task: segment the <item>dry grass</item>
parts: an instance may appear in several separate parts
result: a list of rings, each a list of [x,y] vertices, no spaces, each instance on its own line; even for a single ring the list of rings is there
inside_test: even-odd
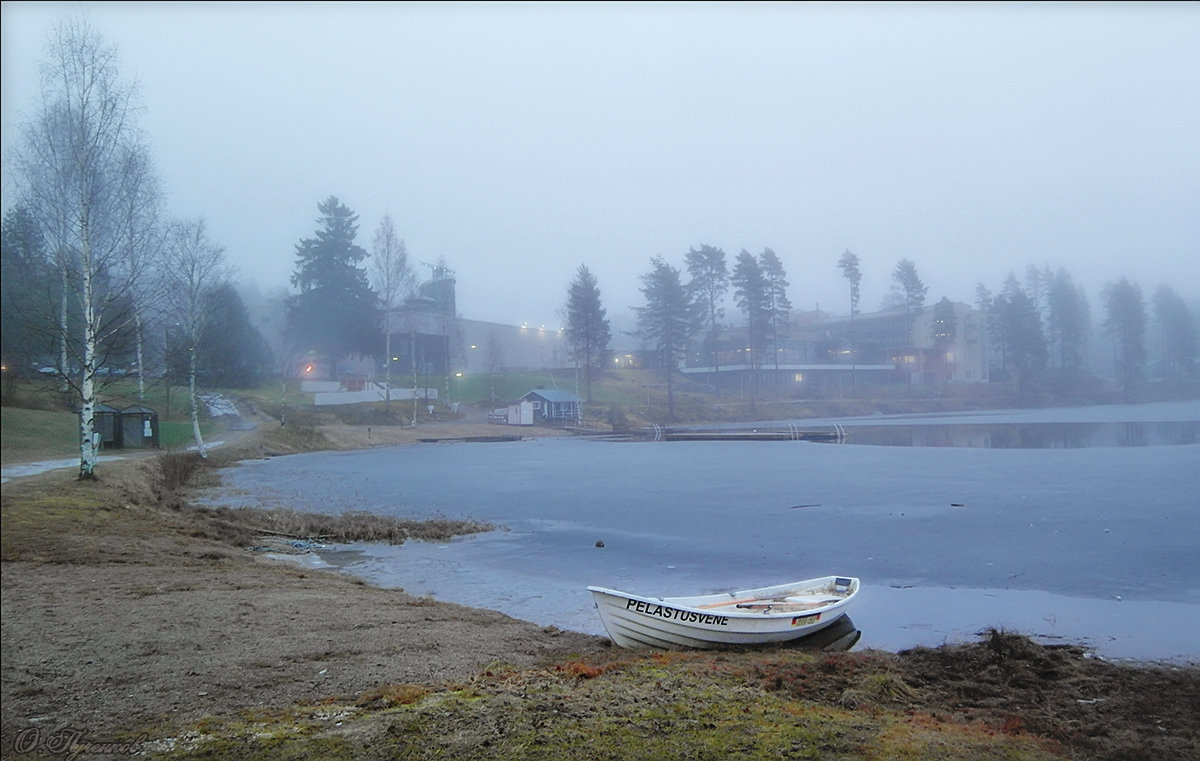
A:
[[[1198,717],[1195,710],[1200,671],[1180,668],[1170,680],[1152,669],[1116,665],[1090,658],[1080,649],[1043,647],[1021,636],[992,631],[978,643],[895,654],[876,651],[830,655],[788,649],[662,653],[611,650],[538,668],[515,668],[496,663],[466,683],[437,685],[384,684],[361,695],[355,703],[303,710],[251,725],[235,720],[206,726],[212,737],[166,756],[172,758],[216,758],[235,748],[241,758],[410,759],[466,758],[479,759],[791,759],[1005,761],[1182,759],[1197,757]],[[939,686],[973,685],[981,696],[1004,691],[1031,671],[1042,675],[1036,695],[1017,688],[1005,710],[981,706]],[[1148,699],[1169,710],[1153,720],[1137,706]],[[1102,693],[1110,708],[1099,713],[1091,696]],[[993,666],[979,674],[963,668],[968,664]]]
[[[331,515],[294,510],[270,510],[255,508],[207,508],[198,510],[212,522],[229,530],[221,532],[237,544],[252,544],[256,537],[264,535],[337,543],[370,542],[401,544],[410,539],[430,541],[443,541],[457,536],[494,530],[494,526],[482,522],[444,519],[412,520],[360,511]]]

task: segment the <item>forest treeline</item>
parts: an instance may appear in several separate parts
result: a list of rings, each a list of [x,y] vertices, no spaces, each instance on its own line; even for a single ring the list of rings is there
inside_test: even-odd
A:
[[[358,244],[359,216],[334,195],[319,202],[316,231],[296,245],[281,344],[268,345],[244,303],[222,245],[211,238],[203,216],[171,217],[147,138],[137,122],[142,110],[135,85],[121,77],[117,54],[84,19],[61,21],[48,44],[39,97],[5,166],[14,190],[2,220],[2,348],[5,373],[52,375],[80,409],[81,477],[91,477],[97,459],[95,410],[105,384],[132,376],[143,391],[149,377],[187,385],[196,441],[201,453],[199,389],[254,386],[289,375],[300,357],[368,356],[390,380],[394,353],[385,317],[417,292],[417,279],[394,221],[385,215],[372,235],[369,249]],[[979,284],[973,304],[986,319],[993,378],[1027,385],[1049,377],[1084,385],[1092,374],[1089,355],[1097,320],[1113,349],[1118,382],[1128,392],[1148,379],[1195,384],[1197,376],[1197,331],[1192,309],[1172,285],[1159,284],[1148,299],[1138,284],[1122,276],[1103,289],[1098,320],[1087,296],[1065,269],[1029,267],[1023,282],[1013,275],[993,289]],[[643,303],[635,307],[635,337],[665,371],[669,402],[675,373],[689,351],[708,355],[719,365],[718,341],[732,325],[744,331],[753,363],[774,353],[791,328],[790,282],[782,260],[771,248],[729,256],[719,248],[704,244],[685,252],[681,268],[656,255],[640,278]],[[565,338],[591,395],[591,377],[611,360],[612,330],[598,280],[584,263],[564,290]],[[900,259],[892,273],[893,288],[884,307],[904,312],[911,330],[912,317],[926,308],[927,291],[912,260]],[[860,314],[862,261],[848,250],[827,266],[838,268],[847,281],[846,308],[852,323]],[[935,341],[950,339],[954,328],[945,296],[934,305]],[[440,259],[433,274],[451,272]]]

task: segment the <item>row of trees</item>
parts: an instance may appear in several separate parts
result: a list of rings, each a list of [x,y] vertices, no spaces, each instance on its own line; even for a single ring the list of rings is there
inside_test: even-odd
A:
[[[695,337],[700,336],[700,349],[716,372],[720,369],[719,337],[723,328],[726,294],[730,294],[745,320],[752,406],[756,401],[758,372],[769,355],[778,368],[780,343],[787,339],[792,306],[787,294],[788,276],[778,255],[769,247],[756,256],[742,249],[730,270],[724,250],[705,244],[685,254],[686,283],[681,270],[660,257],[651,258],[651,269],[641,276],[644,305],[634,308],[637,315],[637,335],[658,355],[658,364],[666,369],[677,367],[692,348]],[[567,340],[577,361],[586,369],[588,398],[592,371],[599,368],[611,335],[595,279],[583,264],[569,289],[567,309]],[[893,274],[894,286],[890,303],[904,309],[910,320],[920,311],[927,291],[911,261],[903,258]],[[851,325],[859,312],[861,273],[859,258],[847,250],[837,264],[850,283]],[[672,372],[666,372],[666,384],[669,413],[674,414],[674,387]]]
[[[51,361],[64,391],[74,395],[80,407],[80,478],[93,478],[98,452],[94,415],[102,389],[131,365],[143,395],[148,372],[146,357],[151,335],[163,335],[163,368],[173,341],[184,357],[191,399],[191,416],[198,449],[205,454],[199,426],[197,380],[206,359],[229,375],[234,369],[216,358],[216,346],[231,347],[217,336],[238,336],[251,356],[265,356],[265,342],[252,340],[255,334],[230,282],[222,248],[209,238],[203,219],[167,219],[162,192],[145,139],[136,121],[141,111],[136,86],[121,80],[116,53],[84,21],[68,20],[55,28],[42,74],[40,97],[32,118],[22,125],[20,143],[10,160],[17,201],[6,211],[3,223],[3,352],[9,371]],[[216,330],[215,314],[228,320]]]
[[[730,271],[724,250],[707,245],[688,250],[684,262],[689,278],[685,283],[681,271],[661,257],[652,257],[650,270],[641,276],[645,306],[635,307],[637,326],[635,335],[645,341],[659,356],[659,365],[669,368],[678,366],[688,352],[695,334],[703,334],[703,350],[717,368],[720,362],[716,342],[724,312],[723,298],[732,289],[735,303],[747,319],[749,362],[757,369],[768,352],[777,357],[778,343],[787,336],[791,304],[787,296],[788,279],[778,255],[768,247],[758,257],[742,249]],[[592,373],[601,368],[612,335],[595,278],[585,265],[581,265],[568,290],[566,336],[573,358],[584,372],[587,397],[590,401]],[[666,373],[668,408],[674,413],[674,380],[671,372]]]
[[[253,326],[232,282],[222,247],[211,240],[204,219],[172,220],[166,217],[162,192],[138,120],[137,87],[120,79],[116,53],[83,20],[67,20],[55,28],[35,116],[23,125],[22,141],[11,162],[18,201],[7,211],[3,225],[3,356],[13,370],[52,366],[68,392],[73,392],[81,408],[81,476],[91,476],[96,462],[94,409],[104,388],[131,367],[142,389],[150,369],[145,356],[152,346],[163,361],[158,367],[175,378],[186,376],[191,393],[195,436],[200,452],[205,452],[199,426],[198,381],[214,385],[251,385],[278,371],[266,341]],[[296,264],[290,280],[296,292],[287,298],[284,356],[280,360],[286,375],[300,356],[317,356],[329,362],[346,355],[376,356],[383,349],[390,383],[392,348],[382,318],[415,290],[405,245],[389,216],[382,220],[369,253],[357,243],[358,216],[333,196],[318,204],[317,231],[296,245]],[[362,264],[373,253],[371,273]]]
[[[254,385],[277,371],[270,348],[254,326],[234,286],[223,248],[211,239],[204,219],[168,219],[163,196],[138,119],[141,111],[136,86],[121,79],[116,52],[84,20],[66,20],[53,30],[34,116],[22,126],[21,141],[10,160],[17,201],[4,214],[2,237],[2,349],[7,372],[53,369],[65,392],[75,397],[80,409],[80,477],[93,478],[97,457],[95,411],[101,392],[129,370],[137,379],[140,397],[153,370],[146,357],[152,351],[162,359],[156,368],[168,380],[187,377],[194,437],[201,455],[206,452],[199,424],[199,386]],[[334,196],[319,204],[318,231],[296,246],[296,267],[290,280],[298,292],[287,299],[287,354],[373,355],[383,346],[390,366],[391,349],[381,317],[413,291],[414,280],[403,244],[387,216],[375,236],[372,282],[360,264],[369,254],[355,243],[359,218]]]
[[[1025,390],[1030,382],[1049,378],[1077,387],[1087,381],[1093,321],[1088,296],[1065,269],[1028,267],[1024,285],[1011,273],[996,296],[981,283],[976,290],[976,306],[988,319],[992,349],[1001,380],[1012,380],[1019,392]],[[1140,285],[1124,277],[1107,285],[1102,292],[1103,316],[1101,324],[1104,335],[1111,340],[1117,381],[1124,392],[1131,393],[1145,380],[1149,356],[1148,341],[1149,310]],[[1162,351],[1156,377],[1169,383],[1195,379],[1197,370],[1197,329],[1192,313],[1180,295],[1170,286],[1162,283],[1153,294],[1152,305]]]
[[[661,368],[677,368],[697,343],[716,371],[720,369],[719,337],[725,315],[725,297],[730,292],[745,321],[752,385],[768,353],[778,358],[779,341],[786,339],[790,308],[786,275],[778,256],[769,247],[756,257],[742,250],[730,272],[724,250],[704,244],[687,252],[684,263],[689,279],[661,257],[651,259],[651,269],[641,276],[644,305],[635,308],[638,320],[636,333],[657,355]],[[1087,384],[1090,373],[1088,360],[1092,321],[1087,295],[1064,268],[1029,267],[1024,285],[1011,274],[997,295],[980,283],[976,290],[976,306],[984,317],[993,380],[1012,381],[1019,394],[1029,389],[1032,382],[1054,380],[1078,389]],[[1133,391],[1143,378],[1147,356],[1147,308],[1139,286],[1124,277],[1104,288],[1103,333],[1111,339],[1119,385],[1127,392]],[[1158,377],[1167,380],[1194,380],[1197,372],[1197,330],[1191,311],[1174,289],[1164,283],[1154,292],[1153,305],[1162,353]],[[589,400],[592,371],[599,368],[611,336],[595,278],[583,264],[568,292],[568,341],[580,366],[586,369]],[[902,258],[891,273],[892,287],[882,308],[904,312],[909,346],[917,342],[912,333],[915,318],[925,307],[928,292],[913,261]],[[953,302],[944,297],[932,307],[932,356],[943,358],[959,332]],[[855,324],[860,312],[862,271],[860,258],[847,249],[836,263],[849,285],[849,345],[856,345]],[[672,373],[666,373],[668,408],[674,410]],[[751,385],[752,404],[757,390]]]
[[[81,477],[92,477],[96,461],[94,411],[113,368],[132,368],[144,393],[148,354],[161,334],[163,367],[188,377],[195,439],[204,452],[198,421],[198,382],[247,384],[271,371],[269,352],[233,288],[222,247],[211,240],[203,219],[167,219],[159,181],[138,121],[137,88],[119,78],[116,52],[82,21],[66,21],[55,29],[34,117],[22,126],[21,144],[10,160],[17,199],[3,219],[3,354],[12,367],[51,361],[66,391],[73,392],[80,405]],[[291,282],[298,292],[287,301],[287,332],[293,352],[312,352],[330,358],[353,353],[371,356],[383,349],[390,388],[392,347],[383,320],[415,286],[405,247],[387,216],[375,234],[370,254],[356,243],[359,217],[333,196],[320,204],[317,234],[299,242]],[[728,294],[745,319],[749,367],[757,371],[786,339],[791,317],[787,275],[778,256],[769,247],[756,256],[742,249],[730,266],[723,250],[706,244],[687,251],[684,264],[688,277],[659,256],[641,277],[644,305],[637,307],[637,335],[659,354],[661,367],[677,367],[696,336],[715,369],[721,369],[717,342]],[[1085,369],[1090,318],[1086,297],[1064,270],[1031,269],[1024,287],[1012,276],[995,297],[981,284],[976,303],[987,316],[999,367],[1022,383],[1049,368],[1080,373]],[[567,337],[574,357],[584,371],[590,400],[592,373],[600,367],[612,335],[594,275],[582,264],[568,290]],[[1140,379],[1146,359],[1146,307],[1139,287],[1124,279],[1105,289],[1105,330],[1112,339],[1123,386],[1131,389]],[[1153,295],[1163,350],[1162,373],[1181,377],[1195,374],[1197,331],[1187,305],[1166,285]],[[897,264],[888,305],[906,311],[910,344],[913,317],[923,308],[927,291],[910,259]],[[851,344],[860,301],[861,261],[847,250],[836,263],[850,285]],[[935,309],[935,343],[954,340],[953,309],[946,298]],[[667,375],[668,404],[674,406],[672,374]],[[361,265],[373,254],[371,273]]]

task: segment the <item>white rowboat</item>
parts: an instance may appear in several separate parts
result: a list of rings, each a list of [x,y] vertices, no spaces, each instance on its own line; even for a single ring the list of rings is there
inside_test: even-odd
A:
[[[628,648],[655,647],[667,649],[728,647],[785,642],[805,637],[828,627],[844,617],[848,606],[859,591],[859,579],[850,577],[828,576],[820,578],[760,588],[697,596],[675,597],[645,597],[602,587],[589,586],[605,630],[617,645]]]

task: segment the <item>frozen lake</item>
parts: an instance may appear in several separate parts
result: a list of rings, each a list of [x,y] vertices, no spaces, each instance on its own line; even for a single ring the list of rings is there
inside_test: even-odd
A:
[[[653,596],[723,591],[831,574],[859,576],[865,586],[850,615],[864,634],[860,646],[893,649],[971,639],[989,625],[1024,632],[1042,639],[1086,643],[1107,657],[1200,661],[1200,453],[1194,434],[1200,402],[838,421],[853,433],[855,424],[911,429],[905,446],[795,442],[617,442],[559,438],[500,443],[445,443],[292,456],[242,463],[223,472],[226,485],[207,494],[212,504],[280,506],[329,512],[369,510],[413,517],[441,516],[489,521],[505,529],[438,545],[413,542],[397,547],[354,545],[323,553],[324,560],[377,583],[454,602],[490,608],[541,624],[603,634],[585,586],[595,584]],[[1062,446],[979,445],[980,425],[1070,423],[1107,431],[1115,424],[1165,424],[1172,433],[1092,438]],[[970,444],[923,445],[922,427],[974,426]],[[802,421],[806,429],[831,421]]]

